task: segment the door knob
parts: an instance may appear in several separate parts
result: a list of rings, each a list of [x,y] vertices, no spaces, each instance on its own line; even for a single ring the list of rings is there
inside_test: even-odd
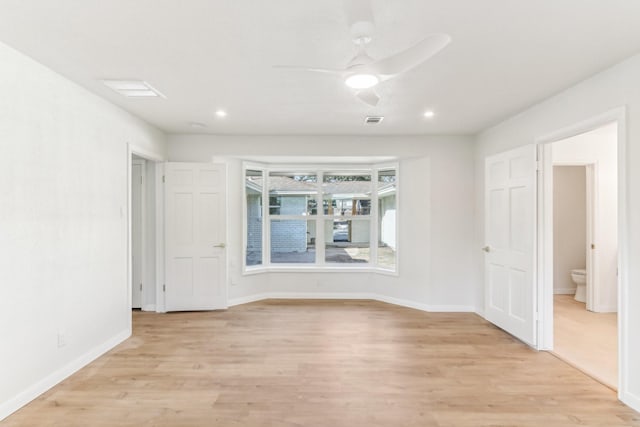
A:
[[[491,247],[487,245],[488,246],[485,246],[481,249],[485,252],[489,253],[491,251]]]
[[[221,243],[214,245],[214,247],[219,248],[225,248],[226,246],[226,244],[224,243]]]

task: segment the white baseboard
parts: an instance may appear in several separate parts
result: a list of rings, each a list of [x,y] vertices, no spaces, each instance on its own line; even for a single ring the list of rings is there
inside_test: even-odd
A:
[[[640,412],[640,397],[637,396],[629,392],[624,392],[620,393],[619,398],[622,402],[634,410],[638,412]]]
[[[0,421],[7,417],[51,388],[64,380],[131,336],[131,330],[125,330],[77,358],[39,381],[9,400],[0,404]]]
[[[418,303],[413,301],[400,299],[376,294],[375,299],[379,301],[401,306],[412,308],[427,312],[471,312],[475,313],[476,311],[475,307],[458,305],[434,305]]]
[[[265,293],[255,294],[243,297],[231,299],[227,302],[229,307],[268,299],[362,299],[377,300],[376,295],[365,293],[306,293],[284,292],[275,292],[271,293]]]
[[[597,313],[614,313],[618,312],[618,310],[616,306],[597,306],[596,308],[595,306],[593,311]]]
[[[228,302],[228,307],[232,307],[235,306],[249,303],[263,300],[271,298],[268,293],[262,293],[258,294],[254,294],[247,296],[229,299]]]
[[[571,295],[575,294],[576,290],[575,288],[557,288],[559,289],[554,289],[554,294],[557,295]]]
[[[376,298],[374,294],[366,293],[302,293],[277,292],[268,294],[270,299],[354,299],[375,300]]]
[[[277,293],[263,293],[232,299],[228,303],[229,307],[247,303],[259,301],[267,299],[354,299],[373,300],[416,309],[428,312],[476,312],[475,308],[470,306],[452,305],[430,305],[371,293]]]
[[[156,305],[154,304],[146,304],[148,305],[143,305],[141,309],[142,311],[146,311],[155,312],[156,310]]]

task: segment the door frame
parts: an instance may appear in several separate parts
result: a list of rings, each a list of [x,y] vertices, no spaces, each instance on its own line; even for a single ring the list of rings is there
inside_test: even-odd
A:
[[[586,287],[586,306],[587,310],[594,310],[595,301],[599,301],[599,289],[594,283],[597,267],[600,264],[596,262],[596,255],[592,247],[593,242],[598,241],[598,232],[595,225],[599,221],[598,202],[598,193],[596,190],[596,185],[598,178],[598,163],[585,164],[586,194],[587,211],[586,214],[587,225],[586,236],[587,247],[586,252],[586,270],[587,274]]]
[[[140,240],[141,244],[140,253],[140,278],[143,288],[141,291],[140,309],[144,311],[144,288],[147,284],[146,263],[147,254],[146,245],[147,241],[146,236],[147,235],[146,230],[147,223],[146,212],[147,211],[146,204],[146,167],[147,161],[142,158],[133,158],[132,154],[132,170],[134,165],[141,165],[141,175],[142,179],[140,193]],[[133,254],[133,203],[131,203],[131,232],[132,256]],[[133,175],[131,172],[131,184],[133,187]],[[133,188],[131,188],[132,193],[131,202],[133,202]],[[134,285],[132,282],[132,295]],[[131,274],[133,273],[133,265],[132,267]],[[131,301],[131,308],[133,308]]]
[[[626,394],[629,362],[627,345],[628,341],[629,326],[627,298],[629,286],[628,279],[628,263],[627,174],[626,156],[627,136],[627,107],[619,107],[569,126],[564,127],[535,139],[538,150],[538,216],[537,227],[538,251],[537,280],[538,308],[540,324],[538,328],[538,350],[553,350],[553,198],[553,165],[550,146],[551,143],[582,134],[611,123],[617,123],[618,192],[618,367],[618,397],[623,401]]]
[[[127,197],[126,206],[126,223],[127,221],[126,233],[127,251],[126,249],[127,283],[126,289],[127,295],[127,305],[130,309],[132,305],[132,264],[131,260],[132,252],[132,166],[135,155],[146,160],[147,165],[152,161],[156,166],[156,180],[155,191],[156,207],[155,211],[156,231],[155,241],[156,249],[155,259],[156,261],[156,301],[155,310],[159,312],[159,303],[162,296],[158,291],[158,288],[162,289],[161,284],[164,277],[157,274],[158,264],[163,262],[163,258],[158,258],[158,247],[162,248],[163,242],[163,237],[162,233],[158,234],[158,223],[162,221],[162,212],[157,209],[158,199],[162,197],[162,187],[158,179],[158,173],[159,167],[165,159],[162,156],[137,145],[131,143],[127,143],[126,158],[126,193]],[[132,315],[128,317],[128,326],[130,331],[132,326]],[[146,240],[142,245],[146,247]]]

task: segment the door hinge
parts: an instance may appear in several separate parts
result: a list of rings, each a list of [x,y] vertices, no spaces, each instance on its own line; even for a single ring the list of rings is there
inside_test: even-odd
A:
[[[163,289],[162,287],[163,292],[166,292],[166,284],[163,284]]]
[[[165,183],[166,182],[166,178],[164,174],[162,177],[162,182]]]
[[[141,292],[142,292],[143,288],[142,283],[140,283],[139,287]]]
[[[541,171],[542,169],[542,162],[540,160],[536,160],[536,171]]]
[[[140,176],[140,183],[142,186],[143,182],[143,176]]]

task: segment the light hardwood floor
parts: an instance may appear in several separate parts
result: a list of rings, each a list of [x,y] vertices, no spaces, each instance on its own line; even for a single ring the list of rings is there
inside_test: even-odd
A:
[[[575,301],[572,295],[554,295],[554,352],[557,356],[587,373],[613,389],[617,389],[617,373],[618,369],[617,356],[617,313],[594,313],[586,310],[585,304]]]
[[[536,352],[474,314],[428,313],[372,301],[293,301],[271,300],[234,307],[225,312],[201,312],[166,314],[135,313],[133,337],[2,422],[1,426],[308,426],[313,427],[510,426],[640,426],[640,415],[617,401],[614,392],[546,352]]]

